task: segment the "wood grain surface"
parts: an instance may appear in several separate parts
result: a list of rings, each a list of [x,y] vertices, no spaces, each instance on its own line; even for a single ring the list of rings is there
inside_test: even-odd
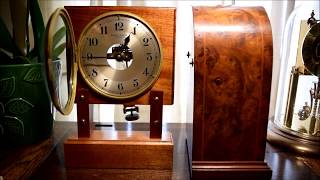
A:
[[[263,8],[259,7],[221,7],[193,7],[195,38],[195,83],[194,98],[193,155],[193,161],[263,161],[264,155],[268,117],[269,101],[272,70],[272,37],[270,25],[267,15]]]
[[[268,19],[263,8],[237,8],[233,7],[221,8],[220,7],[208,8],[202,8],[194,8],[195,38],[195,93],[200,96],[195,96],[194,139],[194,159],[199,160],[263,160],[264,148],[267,124],[271,76],[272,64],[272,37]]]
[[[107,130],[94,130],[89,138],[80,138],[75,134],[67,139],[64,144],[65,165],[69,168],[91,168],[134,169],[155,169],[172,170],[173,160],[173,141],[171,133],[167,132],[163,133],[162,138],[158,139],[151,139],[148,131],[129,131]]]
[[[173,104],[174,76],[175,35],[175,8],[163,8],[141,7],[134,7],[116,6],[112,7],[104,6],[79,7],[73,6],[68,6],[64,8],[66,8],[71,18],[74,30],[76,41],[78,41],[80,35],[85,26],[92,20],[97,16],[107,12],[114,11],[124,11],[132,13],[144,19],[155,31],[160,40],[162,46],[163,56],[162,62],[163,61],[161,73],[159,78],[151,90],[164,92],[164,104]],[[101,97],[91,90],[88,87],[82,78],[80,72],[78,74],[78,82],[77,89],[84,88],[90,90],[90,95],[89,99],[91,104],[96,104],[113,103],[111,104],[119,103],[148,104],[149,95],[149,91],[144,94],[143,96],[129,100],[121,102],[106,98]]]

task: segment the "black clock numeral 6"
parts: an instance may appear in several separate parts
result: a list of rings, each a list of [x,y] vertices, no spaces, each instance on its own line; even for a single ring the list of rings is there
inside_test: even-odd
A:
[[[134,79],[133,82],[133,86],[135,87],[139,86],[139,82],[138,79]]]
[[[88,42],[89,42],[89,46],[94,46],[98,45],[98,39],[94,37],[92,38],[87,38]]]
[[[122,31],[123,30],[123,26],[124,26],[123,22],[116,22],[115,25],[115,30],[118,31]]]
[[[123,90],[124,88],[122,83],[118,83],[118,88],[119,90]]]

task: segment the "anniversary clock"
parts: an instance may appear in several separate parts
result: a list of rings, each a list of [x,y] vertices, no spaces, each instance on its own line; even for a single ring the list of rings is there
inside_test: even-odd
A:
[[[320,23],[316,18],[313,10],[307,21],[307,14],[302,20],[301,18],[299,37],[297,43],[297,47],[296,58],[288,58],[292,51],[289,46],[287,47],[282,47],[284,52],[281,61],[279,76],[279,84],[274,118],[270,119],[268,134],[268,140],[272,143],[282,146],[301,154],[319,155],[320,151],[320,123],[319,119],[320,107],[320,80],[319,82],[320,76]],[[297,20],[294,17],[304,9],[302,8],[296,8],[292,13],[285,26],[284,36],[287,37],[294,36],[292,29],[292,22]]]
[[[173,76],[175,9],[171,8],[116,7],[65,7],[65,9],[58,9],[50,18],[48,24],[46,47],[47,70],[52,99],[60,113],[67,114],[72,110],[73,102],[77,103],[78,134],[71,135],[64,144],[66,167],[113,168],[123,168],[172,169],[172,155],[173,145],[171,133],[162,131],[162,104],[173,104]],[[145,104],[150,105],[150,132],[138,131],[129,132],[114,130],[94,130],[90,104],[123,104],[130,106],[137,104]],[[58,74],[59,69],[52,58],[53,37],[59,18],[67,28],[66,47],[68,98],[67,103],[61,103]],[[133,112],[136,108],[129,108]],[[157,156],[153,154],[161,152]]]

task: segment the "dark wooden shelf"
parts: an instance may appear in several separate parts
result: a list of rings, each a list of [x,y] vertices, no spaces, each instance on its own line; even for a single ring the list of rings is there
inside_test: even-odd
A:
[[[186,124],[167,124],[163,127],[172,132],[174,141],[174,156],[173,171],[163,170],[111,169],[75,169],[71,170],[65,168],[64,164],[63,143],[69,133],[76,131],[76,124],[72,122],[55,122],[54,127],[54,132],[52,137],[38,144],[17,148],[0,147],[0,174],[5,180],[10,179],[57,179],[61,180],[66,179],[100,179],[117,180],[126,179],[134,180],[138,179],[149,180],[163,179],[186,180],[190,179],[189,174],[186,147],[186,136],[185,132]],[[304,157],[291,153],[286,150],[271,145],[267,142],[265,160],[272,169],[272,179],[288,179],[292,180],[307,179],[320,179],[320,157]],[[149,126],[148,124],[137,123],[133,125],[133,130],[147,130]],[[114,124],[115,129],[123,130],[127,129],[126,123]]]

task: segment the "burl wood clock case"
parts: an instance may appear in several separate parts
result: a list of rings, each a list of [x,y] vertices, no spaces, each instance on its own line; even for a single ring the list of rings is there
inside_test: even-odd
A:
[[[192,179],[259,179],[271,179],[271,171],[264,160],[269,104],[272,69],[272,35],[269,20],[264,9],[260,7],[194,7],[193,10],[195,43],[194,47],[195,59],[194,113],[193,126],[190,130],[188,140],[189,161],[192,167]]]

